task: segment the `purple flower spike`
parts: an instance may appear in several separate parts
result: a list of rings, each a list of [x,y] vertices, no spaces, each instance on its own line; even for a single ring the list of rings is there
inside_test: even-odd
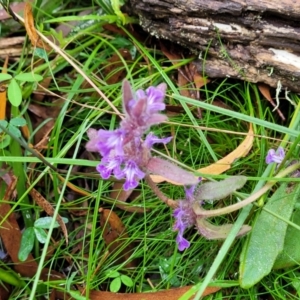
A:
[[[183,237],[179,232],[176,239],[176,244],[177,242],[178,246],[179,251],[182,251],[188,248],[189,248],[190,244],[190,242]]]
[[[270,149],[266,157],[266,163],[269,164],[274,162],[278,164],[280,164],[283,160],[285,156],[285,153],[283,148],[281,147],[279,147],[276,152],[274,149]]]
[[[168,143],[172,140],[172,137],[163,138],[159,138],[152,133],[149,133],[146,137],[144,144],[146,147],[147,148],[151,149],[154,144],[159,143],[167,144]]]
[[[168,143],[171,139],[170,137],[161,139],[150,133],[143,142],[144,133],[153,125],[161,123],[167,120],[168,117],[158,112],[165,109],[164,99],[167,87],[164,82],[156,87],[151,86],[146,91],[140,90],[136,92],[133,91],[128,81],[124,79],[122,88],[123,111],[126,117],[121,121],[119,129],[113,130],[101,130],[89,129],[87,133],[89,140],[85,147],[89,151],[99,152],[102,157],[101,163],[97,166],[97,170],[100,174],[102,178],[107,179],[113,174],[117,179],[125,179],[124,189],[128,190],[136,187],[140,179],[144,178],[146,174],[141,170],[148,170],[146,168],[151,157],[151,148],[156,143]]]
[[[126,180],[124,186],[124,190],[126,191],[134,188],[138,186],[138,180],[139,180],[145,177],[145,173],[140,170],[137,165],[133,160],[127,162],[123,170],[124,177],[126,177]]]
[[[173,215],[176,220],[172,230],[174,230],[178,231],[178,234],[176,240],[178,247],[179,250],[182,251],[190,246],[190,244],[183,236],[184,231],[188,228],[189,228],[195,224],[195,217],[196,217],[188,202],[183,200],[179,202],[179,207],[174,210]]]

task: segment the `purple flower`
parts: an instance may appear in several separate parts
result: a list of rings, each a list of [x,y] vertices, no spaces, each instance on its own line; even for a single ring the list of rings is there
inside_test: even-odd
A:
[[[113,149],[115,151],[115,155],[123,155],[123,142],[125,135],[125,131],[121,129],[117,129],[113,131],[99,130],[98,133],[98,138],[97,142],[95,146],[98,150],[100,154],[104,157],[110,154],[110,153]]]
[[[123,161],[123,158],[120,156],[114,156],[110,158],[108,157],[103,158],[101,162],[96,168],[99,173],[100,173],[102,178],[104,179],[108,179],[111,175],[113,173],[117,179],[121,179],[123,176],[122,177],[121,165]]]
[[[145,177],[144,171],[151,156],[151,148],[156,143],[168,143],[171,139],[170,137],[161,139],[155,136],[151,133],[147,135],[145,141],[143,141],[143,135],[153,124],[157,124],[167,120],[166,116],[157,112],[165,109],[164,99],[166,90],[166,84],[161,84],[156,87],[150,87],[145,91],[139,90],[134,94],[128,81],[124,80],[122,88],[123,102],[123,110],[125,114],[125,119],[120,123],[120,127],[114,131],[89,129],[87,133],[89,138],[86,148],[89,151],[98,151],[102,157],[101,163],[97,166],[97,170],[100,174],[102,178],[107,179],[112,175],[119,179],[125,178],[124,190],[134,189],[138,184],[139,180]]]
[[[188,201],[180,200],[179,203],[179,207],[174,210],[173,215],[176,220],[172,229],[178,231],[178,234],[176,240],[178,247],[179,250],[182,251],[190,246],[190,244],[183,236],[184,231],[188,228],[189,228],[195,224],[195,219],[196,217],[194,212],[189,202]]]
[[[172,139],[172,137],[163,138],[159,138],[152,133],[149,133],[146,137],[146,138],[144,142],[145,147],[151,149],[154,144],[157,143],[161,143],[165,144],[169,143]]]
[[[274,149],[270,149],[266,157],[266,163],[269,164],[274,162],[278,164],[280,164],[283,160],[285,156],[285,153],[283,148],[281,147],[279,147],[276,152]]]
[[[139,169],[136,163],[132,160],[128,161],[127,161],[125,166],[122,172],[123,172],[124,176],[126,179],[124,186],[124,190],[126,191],[134,188],[138,186],[138,180],[139,180],[145,177],[146,174]]]

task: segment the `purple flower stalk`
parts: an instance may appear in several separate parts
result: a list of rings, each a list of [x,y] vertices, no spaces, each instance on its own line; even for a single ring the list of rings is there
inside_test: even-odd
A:
[[[125,118],[121,121],[119,128],[114,131],[89,129],[87,134],[90,139],[85,148],[89,151],[99,152],[102,157],[101,163],[97,166],[97,170],[103,179],[108,179],[112,174],[118,179],[125,179],[124,190],[129,190],[137,187],[139,180],[145,177],[145,168],[151,156],[150,150],[155,143],[160,143],[167,144],[171,139],[171,137],[161,139],[150,133],[146,136],[145,140],[142,139],[144,134],[152,125],[160,123],[167,120],[167,117],[158,112],[165,109],[164,99],[166,88],[166,84],[161,84],[156,87],[151,86],[145,91],[139,90],[133,95],[129,82],[125,80],[123,83],[123,110],[125,114]]]
[[[174,226],[173,225],[173,230],[178,231],[178,236],[177,234],[176,242],[178,246],[179,251],[182,251],[190,247],[190,242],[186,239],[183,236],[184,231],[189,228],[193,226],[196,222],[196,216],[192,208],[192,205],[195,200],[193,195],[196,187],[196,185],[194,185],[190,187],[189,188],[185,187],[186,200],[179,200],[179,207],[174,210],[173,215],[176,220]]]
[[[278,164],[280,164],[283,160],[285,156],[285,153],[283,148],[281,147],[279,147],[276,152],[274,149],[270,149],[266,157],[266,163],[269,164],[274,162]]]

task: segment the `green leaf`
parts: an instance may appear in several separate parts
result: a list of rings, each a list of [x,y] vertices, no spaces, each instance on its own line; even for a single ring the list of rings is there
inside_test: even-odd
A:
[[[54,217],[44,217],[36,220],[34,224],[34,227],[37,228],[49,229],[51,225],[53,218]],[[60,226],[58,222],[56,220],[53,227],[56,228]],[[66,218],[62,218],[62,219],[64,223],[68,223],[68,219]]]
[[[30,228],[26,228],[22,235],[19,252],[18,253],[18,257],[20,261],[25,261],[32,250],[33,249],[35,236],[33,227],[28,227]]]
[[[9,132],[13,134],[17,137],[20,138],[22,134],[20,130],[16,127],[12,125],[9,123],[8,128]]]
[[[43,80],[43,77],[41,75],[30,72],[26,72],[28,73],[21,73],[15,76],[14,78],[17,80],[25,82],[37,82]]]
[[[0,81],[4,81],[12,79],[12,76],[10,74],[0,73]]]
[[[44,49],[40,48],[35,48],[34,53],[34,55],[47,61],[48,61],[48,55],[46,51]]]
[[[11,139],[12,138],[8,135],[4,135],[4,137],[1,137],[0,135],[0,149],[3,149],[10,145]]]
[[[106,272],[106,276],[109,278],[115,278],[120,276],[120,273],[117,271],[112,271],[110,270]]]
[[[0,125],[3,127],[7,128],[8,122],[5,120],[0,120]],[[2,131],[0,127],[0,129],[0,134]]]
[[[240,267],[240,284],[242,288],[250,288],[258,282],[265,276],[269,274],[279,253],[283,250],[284,243],[287,227],[287,223],[275,216],[263,210],[258,217],[255,223],[250,236],[242,251]],[[266,204],[264,208],[276,214],[286,220],[290,220],[296,200],[299,195],[299,190],[300,184],[296,189],[295,186],[289,187],[287,183],[282,183]]]
[[[284,245],[284,248],[277,258],[274,264],[273,269],[289,268],[300,264],[300,242],[299,244],[300,236],[300,230],[290,225],[289,225],[287,229]],[[300,226],[300,210],[298,210],[293,213],[293,215],[291,219],[296,225]]]
[[[199,201],[210,201],[219,200],[224,198],[230,195],[237,190],[243,187],[247,180],[247,177],[243,176],[233,176],[225,179],[221,181],[215,182],[208,182],[201,185],[199,187],[196,191],[194,195],[196,200]]]
[[[8,93],[8,99],[11,103],[14,106],[18,106],[21,104],[22,100],[22,92],[19,85],[18,85],[17,81],[13,78],[12,78],[8,86],[7,95]]]
[[[133,282],[131,278],[129,276],[125,275],[121,275],[120,278],[123,284],[127,286],[127,287],[131,287],[133,286]]]
[[[27,123],[25,119],[20,117],[15,117],[17,118],[14,118],[10,120],[10,124],[16,126],[23,126],[27,124]]]
[[[45,229],[39,228],[34,227],[34,230],[36,237],[40,243],[44,244],[45,243],[47,239],[47,235],[45,231],[43,230]]]
[[[119,277],[115,277],[117,278],[114,278],[110,284],[110,290],[111,292],[115,292],[115,293],[119,291],[121,286],[121,278]]]

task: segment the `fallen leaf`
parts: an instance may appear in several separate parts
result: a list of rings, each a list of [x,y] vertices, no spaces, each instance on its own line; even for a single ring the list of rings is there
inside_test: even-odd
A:
[[[119,182],[115,182],[113,186],[112,190],[110,194],[110,198],[120,201],[125,203],[129,198],[134,191],[135,190],[131,190],[125,191],[123,188],[123,183]],[[130,205],[116,203],[116,206],[121,209],[125,211],[131,212],[144,213],[145,209],[143,207],[139,207],[129,206]]]
[[[231,168],[231,164],[237,159],[244,157],[248,154],[252,147],[254,139],[254,135],[253,131],[252,124],[250,124],[248,133],[246,137],[242,143],[233,151],[229,154],[223,158],[212,164],[206,167],[198,169],[197,171],[204,174],[217,175],[224,173],[226,171]],[[169,182],[173,184],[179,185],[179,184],[164,177],[156,175],[150,175],[151,179],[156,183],[160,183],[165,181]]]
[[[129,259],[133,248],[131,244],[125,244],[128,237],[127,231],[124,225],[118,216],[112,210],[106,209],[100,209],[100,224],[103,229],[103,238],[108,248],[110,253],[114,253],[118,251],[120,252],[119,257],[118,263],[121,261],[129,261],[126,265],[128,267],[134,267],[135,263]]]
[[[193,287],[191,286],[186,286],[184,287],[171,289],[169,290],[155,292],[143,293],[131,293],[133,294],[128,293],[124,294],[125,293],[116,293],[100,291],[90,291],[90,300],[119,300],[123,299],[134,300],[176,300],[180,298],[187,291]],[[206,296],[214,293],[220,290],[220,287],[207,287],[202,296]]]
[[[33,46],[36,47],[42,48],[49,51],[51,50],[51,48],[41,40],[38,34],[34,25],[34,19],[33,17],[31,3],[27,2],[25,2],[24,13],[24,24],[26,31]]]
[[[32,188],[29,193],[33,199],[48,215],[53,216],[55,211],[52,205],[39,193],[36,189]],[[66,241],[67,245],[68,243],[68,235],[66,226],[62,219],[60,215],[59,216],[58,214],[56,219],[60,226],[65,237]]]
[[[126,69],[124,68],[124,64],[122,60],[121,62],[120,55],[125,61],[129,61],[131,60],[131,56],[130,52],[126,49],[120,49],[119,48],[118,53],[114,53],[105,63],[105,68],[104,66],[103,72],[105,75],[107,84],[113,84],[119,82],[121,82],[126,76]]]
[[[257,86],[259,90],[262,94],[270,103],[273,107],[276,107],[276,105],[273,100],[270,93],[270,86],[264,83],[258,83]],[[283,120],[285,120],[285,118],[282,112],[277,107],[277,112],[282,119]]]
[[[1,86],[0,95],[0,120],[5,120],[6,114],[6,105],[7,101],[6,92],[6,87],[3,88],[3,91]],[[8,57],[7,55],[2,69],[2,73],[5,74],[7,73]]]
[[[18,258],[18,252],[20,247],[21,239],[21,232],[18,224],[15,218],[14,213],[11,213],[11,206],[6,202],[11,200],[11,196],[18,180],[14,180],[8,187],[6,190],[6,194],[0,204],[0,235],[3,243],[7,252],[14,264],[15,271],[26,277],[31,277],[35,275],[37,268],[37,264],[31,254],[29,254],[27,259],[22,263]]]

